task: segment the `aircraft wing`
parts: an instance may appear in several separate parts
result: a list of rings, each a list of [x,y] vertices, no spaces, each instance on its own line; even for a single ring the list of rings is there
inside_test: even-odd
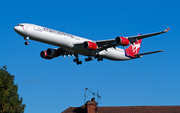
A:
[[[139,58],[143,56],[143,55],[154,54],[152,53],[164,52],[163,50],[158,50],[160,51],[155,51],[143,53],[137,54],[136,53],[135,58]]]
[[[120,45],[115,43],[115,39],[109,39],[111,40],[106,40],[96,41],[96,45],[97,44],[99,48],[97,49],[100,51],[104,50],[108,48],[119,46]]]
[[[111,40],[106,40],[96,41],[97,45],[99,45],[97,46],[101,48],[98,50],[103,50],[108,48],[113,47],[119,46],[120,45],[115,43],[115,39],[109,39]],[[152,33],[148,34],[135,36],[129,37],[124,37],[127,38],[130,42],[132,44],[138,40],[141,39],[153,36],[168,32],[170,28],[167,28],[166,30],[159,32]]]
[[[97,44],[98,48],[97,50],[102,51],[102,50],[106,50],[108,48],[114,47],[115,48],[117,46],[121,46],[119,45],[123,46],[127,46],[122,44],[117,44],[116,41],[116,39],[108,39],[110,40],[105,40],[95,41],[93,42]],[[129,40],[130,44],[132,44],[138,40],[141,39],[157,35],[168,32],[170,28],[169,28],[165,30],[164,31],[152,33],[148,34],[135,36],[127,37],[122,37],[125,38],[127,40]],[[83,42],[79,43],[73,44],[77,46],[82,46],[83,44]]]
[[[141,39],[153,36],[157,35],[168,32],[170,28],[167,28],[166,30],[159,32],[153,33],[142,35],[135,36],[129,37],[128,38],[128,39],[130,42],[132,44],[138,40]]]
[[[101,51],[111,47],[115,47],[120,45],[115,43],[115,39],[108,39],[110,40],[105,40],[95,41],[93,42],[97,44],[98,48],[97,50]],[[84,42],[81,42],[77,43],[72,44],[76,46],[82,47]]]

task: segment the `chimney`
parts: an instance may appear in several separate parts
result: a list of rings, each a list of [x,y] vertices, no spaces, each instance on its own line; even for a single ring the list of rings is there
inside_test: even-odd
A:
[[[91,101],[87,102],[87,113],[96,113],[97,109],[97,103],[95,102],[95,98],[92,98]]]

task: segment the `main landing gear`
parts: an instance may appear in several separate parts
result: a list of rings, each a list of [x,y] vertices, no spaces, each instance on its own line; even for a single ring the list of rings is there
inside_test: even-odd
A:
[[[28,43],[29,37],[24,37],[24,40],[26,40],[25,45],[29,45],[29,41]]]
[[[86,58],[85,59],[86,62],[89,61],[93,60],[93,57],[88,56],[90,57]]]
[[[82,64],[82,61],[79,61],[79,60],[78,56],[79,58],[78,54],[74,54],[75,58],[74,60],[73,58],[73,63],[74,61],[77,65]],[[103,61],[103,58],[98,55],[94,56],[95,59],[97,59],[97,61]],[[85,58],[86,63],[87,62],[93,60],[93,56],[89,56],[88,58]]]
[[[79,61],[79,57],[78,59],[79,56],[77,54],[73,55],[77,58],[73,59],[74,63],[75,61],[77,65],[82,64],[82,61]]]
[[[103,61],[103,58],[98,55],[93,57],[96,59],[98,60],[96,61]]]
[[[97,59],[97,61],[103,61],[103,58],[98,55],[94,56],[95,59]],[[86,63],[87,62],[93,60],[93,57],[89,56],[88,58],[85,58]]]

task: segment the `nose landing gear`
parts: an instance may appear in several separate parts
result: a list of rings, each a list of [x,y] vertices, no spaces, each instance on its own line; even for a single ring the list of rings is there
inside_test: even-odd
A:
[[[29,41],[28,43],[29,37],[24,37],[24,40],[26,40],[25,45],[29,45]]]

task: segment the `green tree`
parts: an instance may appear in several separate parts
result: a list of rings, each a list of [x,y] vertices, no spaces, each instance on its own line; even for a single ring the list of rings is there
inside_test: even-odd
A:
[[[23,99],[19,97],[19,94],[17,94],[18,88],[17,84],[14,83],[14,79],[15,77],[9,73],[8,74],[7,67],[8,66],[4,66],[1,68],[0,66],[0,113],[24,113],[24,108],[25,110],[26,105],[22,103]]]

